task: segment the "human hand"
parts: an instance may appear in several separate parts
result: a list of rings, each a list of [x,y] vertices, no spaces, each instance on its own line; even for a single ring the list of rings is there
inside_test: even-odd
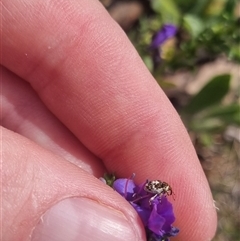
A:
[[[27,0],[3,0],[2,5],[3,34],[2,39],[2,113],[3,162],[2,166],[3,180],[2,189],[3,197],[2,241],[31,241],[114,240],[145,240],[144,229],[138,216],[131,206],[118,194],[97,179],[106,171],[110,173],[115,172],[118,177],[130,177],[132,173],[136,173],[136,181],[140,183],[148,179],[160,179],[170,183],[175,193],[176,199],[173,203],[177,220],[175,225],[180,229],[180,234],[173,240],[189,240],[206,241],[213,237],[216,226],[216,215],[209,187],[187,133],[178,115],[147,69],[123,32],[111,18],[98,1],[94,0],[45,1]]]

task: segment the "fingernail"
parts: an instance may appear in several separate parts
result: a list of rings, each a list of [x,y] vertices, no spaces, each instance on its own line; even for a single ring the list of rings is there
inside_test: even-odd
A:
[[[100,204],[92,200],[84,198],[70,198],[59,202],[44,214],[40,221],[32,233],[31,241],[81,241],[81,240],[88,241],[104,241],[111,240],[118,241],[137,240],[137,236],[134,232],[126,218],[121,212]]]

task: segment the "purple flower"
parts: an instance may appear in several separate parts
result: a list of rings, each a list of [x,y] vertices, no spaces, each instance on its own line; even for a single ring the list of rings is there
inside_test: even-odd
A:
[[[155,34],[152,40],[150,47],[152,49],[158,49],[164,42],[170,38],[174,37],[176,35],[177,31],[177,27],[175,25],[171,24],[164,24],[161,29]]]
[[[175,220],[172,204],[168,201],[166,195],[158,195],[154,198],[155,194],[147,192],[144,188],[147,182],[140,185],[136,185],[132,179],[117,179],[113,184],[113,189],[123,196],[133,207],[136,210],[140,217],[144,226],[145,226],[148,238],[149,241],[168,241],[170,236],[176,236],[179,231],[178,229],[172,226],[172,224]]]
[[[134,199],[133,196],[135,192],[136,191],[134,191],[137,187],[133,181],[134,180],[128,179],[117,179],[113,184],[113,189],[117,191],[120,194],[128,201],[132,201]]]

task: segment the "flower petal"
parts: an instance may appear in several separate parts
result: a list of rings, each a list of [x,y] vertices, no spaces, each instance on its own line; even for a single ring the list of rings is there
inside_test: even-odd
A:
[[[165,223],[163,228],[167,231],[171,230],[170,229],[170,227],[175,220],[175,217],[173,211],[173,207],[171,203],[169,202],[165,196],[161,196],[160,199],[160,201],[157,206],[157,211],[161,216],[165,218]]]
[[[165,222],[165,218],[160,215],[157,211],[157,205],[155,204],[153,204],[153,208],[150,216],[148,222],[148,228],[156,234],[159,235],[163,235],[165,232],[162,228]]]
[[[166,234],[168,235],[166,236],[170,236],[168,237],[172,236],[176,236],[179,232],[180,230],[178,228],[174,227],[172,227],[170,232]]]
[[[155,35],[153,38],[152,42],[150,46],[151,49],[156,49],[161,45],[168,39],[171,38],[176,35],[177,31],[177,27],[175,25],[171,24],[165,24]]]
[[[126,200],[131,201],[132,201],[135,187],[136,187],[135,183],[130,179],[117,179],[113,184],[113,189],[115,190],[125,198]]]
[[[136,204],[132,202],[130,202],[131,204],[137,212],[141,219],[144,226],[147,227],[148,222],[150,214],[151,214],[151,210],[147,209]]]

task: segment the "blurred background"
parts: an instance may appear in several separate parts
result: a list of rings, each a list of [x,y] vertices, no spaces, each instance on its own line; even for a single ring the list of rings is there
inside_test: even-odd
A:
[[[214,241],[240,241],[240,157],[240,96],[240,0],[100,0],[112,17],[116,20],[126,33],[145,63],[180,115],[186,126],[210,185],[216,205],[218,214],[218,230]]]

